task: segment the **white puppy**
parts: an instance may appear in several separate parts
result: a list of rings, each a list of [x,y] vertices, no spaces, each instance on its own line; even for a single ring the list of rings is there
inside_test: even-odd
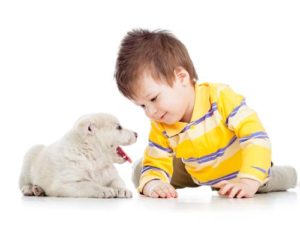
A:
[[[137,136],[135,132],[122,128],[117,119],[109,114],[99,113],[84,116],[77,121],[72,129],[60,140],[48,146],[38,145],[32,147],[25,156],[19,183],[20,188],[23,194],[28,196],[32,195],[39,196],[44,195],[62,197],[83,197],[106,198],[116,197],[127,198],[132,197],[132,193],[126,188],[113,163],[123,163],[131,160],[120,147],[120,145],[128,145],[136,142]]]

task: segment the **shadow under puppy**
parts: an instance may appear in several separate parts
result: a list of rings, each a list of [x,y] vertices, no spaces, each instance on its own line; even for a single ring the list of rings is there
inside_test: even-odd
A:
[[[135,143],[137,139],[137,133],[127,129],[122,128],[118,121],[114,116],[103,113],[97,113],[84,116],[77,121],[74,126],[63,138],[48,146],[40,145],[33,146],[25,155],[19,182],[19,186],[22,192],[26,196],[41,196],[43,195],[61,197],[79,197],[110,198],[114,197],[127,198],[133,197],[131,191],[126,188],[113,163],[123,163],[131,160],[120,147]]]

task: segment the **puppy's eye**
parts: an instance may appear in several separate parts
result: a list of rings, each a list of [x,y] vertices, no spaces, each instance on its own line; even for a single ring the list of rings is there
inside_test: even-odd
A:
[[[122,126],[118,125],[117,128],[118,130],[122,130]]]

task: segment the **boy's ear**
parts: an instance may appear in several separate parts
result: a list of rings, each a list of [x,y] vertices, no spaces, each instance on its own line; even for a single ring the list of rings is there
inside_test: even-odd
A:
[[[176,79],[181,85],[186,86],[190,83],[190,76],[188,72],[187,73],[186,69],[180,66],[179,66],[174,69],[174,74],[176,78]]]

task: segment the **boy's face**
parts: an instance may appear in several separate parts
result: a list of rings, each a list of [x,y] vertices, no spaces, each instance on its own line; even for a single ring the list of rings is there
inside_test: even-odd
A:
[[[189,122],[189,120],[183,120],[187,118],[190,119],[192,114],[194,103],[194,86],[190,82],[189,76],[185,77],[181,75],[179,76],[175,76],[175,80],[171,88],[166,82],[159,81],[155,81],[150,74],[144,73],[141,78],[139,82],[139,87],[136,92],[136,96],[134,98],[134,103],[137,105],[142,107],[149,118],[155,121],[168,124],[173,124],[179,121]]]

